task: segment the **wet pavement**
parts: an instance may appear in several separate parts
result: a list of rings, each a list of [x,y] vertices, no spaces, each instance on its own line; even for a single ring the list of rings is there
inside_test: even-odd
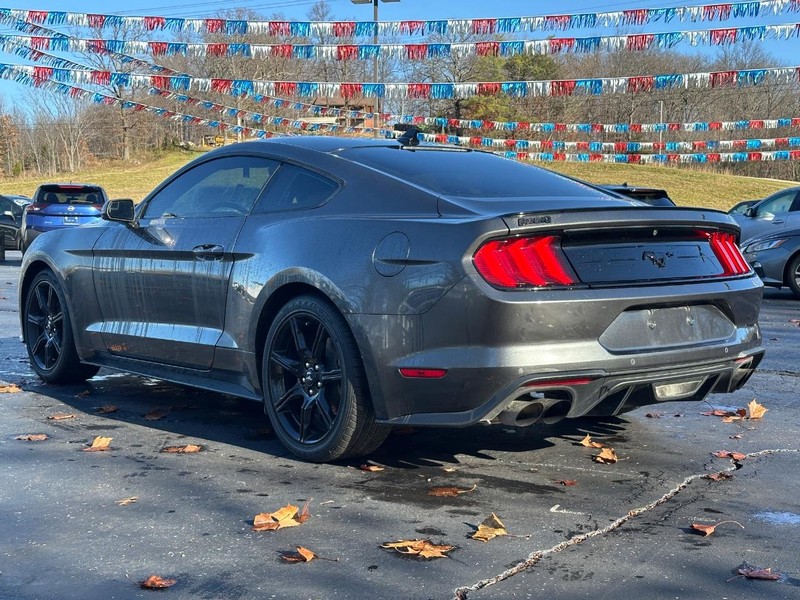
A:
[[[157,592],[141,590],[136,583],[153,574],[178,579],[164,597],[213,599],[286,598],[490,598],[800,598],[800,486],[798,482],[800,359],[800,304],[785,291],[767,291],[762,323],[769,356],[744,390],[699,404],[671,403],[636,411],[618,419],[572,421],[517,430],[498,426],[460,430],[399,430],[368,460],[384,471],[362,472],[359,462],[329,465],[304,464],[290,457],[273,436],[258,404],[106,370],[83,386],[45,386],[30,372],[18,334],[15,254],[0,266],[0,381],[20,385],[23,392],[0,395],[0,599],[144,599]],[[274,532],[252,532],[254,515],[308,502],[311,518],[302,525]],[[456,546],[448,558],[424,561],[383,550],[380,544],[415,537]],[[713,407],[740,408],[754,398],[769,409],[762,421],[727,422],[699,414]],[[483,543],[467,537],[490,513],[496,513],[511,534]],[[578,444],[586,434],[616,450],[620,462],[604,466],[591,460],[598,451]],[[286,564],[279,555],[301,545],[328,559],[304,564]],[[742,567],[769,568],[782,576],[778,581],[751,580],[735,574]],[[721,449],[749,454],[777,450],[734,463],[710,455]],[[98,435],[112,437],[111,451],[88,453],[81,450]],[[453,497],[430,497],[429,490],[442,485],[475,490]],[[204,451],[194,454],[164,454],[162,447],[201,444]],[[691,532],[691,523],[722,523],[708,538]],[[546,555],[500,582],[498,578],[539,551]],[[716,482],[691,476],[731,469],[732,478]],[[23,442],[15,436],[46,432],[46,442]],[[646,506],[644,511],[602,535],[616,520]],[[587,534],[595,536],[552,553],[546,551]],[[101,415],[95,408],[115,404],[118,411]],[[72,420],[47,420],[55,414],[75,414]],[[166,415],[156,421],[144,417],[157,409]],[[117,501],[136,496],[136,502],[122,507]]]

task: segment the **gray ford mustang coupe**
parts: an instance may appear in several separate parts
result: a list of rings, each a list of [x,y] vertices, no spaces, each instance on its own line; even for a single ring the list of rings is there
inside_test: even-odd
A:
[[[172,175],[134,208],[132,200],[109,200],[97,224],[39,235],[25,255],[20,282],[22,331],[33,368],[48,383],[68,383],[92,377],[101,365],[260,401],[282,443],[303,460],[326,461],[369,453],[379,446],[393,425],[464,427],[481,422],[520,426],[586,415],[616,415],[639,406],[673,400],[700,400],[710,393],[740,389],[764,355],[757,321],[763,287],[737,248],[738,228],[726,214],[710,210],[653,207],[606,194],[578,181],[484,152],[443,147],[405,146],[397,141],[306,137],[242,143],[209,152]]]

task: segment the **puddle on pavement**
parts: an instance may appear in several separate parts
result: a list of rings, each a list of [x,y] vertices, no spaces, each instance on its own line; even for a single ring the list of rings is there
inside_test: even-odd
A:
[[[756,519],[762,520],[774,525],[800,525],[800,514],[787,512],[777,512],[763,511],[765,512],[760,512],[753,515]]]

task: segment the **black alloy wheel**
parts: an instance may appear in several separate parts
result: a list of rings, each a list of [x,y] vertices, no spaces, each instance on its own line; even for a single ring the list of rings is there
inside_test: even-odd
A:
[[[301,296],[287,303],[276,316],[267,336],[263,361],[263,383],[265,394],[265,409],[281,442],[300,458],[317,462],[328,461],[372,451],[385,439],[388,429],[376,425],[357,348],[345,321],[336,309],[323,300],[310,296]]]
[[[28,289],[23,309],[25,342],[32,367],[41,378],[49,383],[73,383],[85,380],[95,375],[100,368],[81,363],[74,345],[70,319],[61,287],[54,275],[48,271],[43,271],[36,276]]]

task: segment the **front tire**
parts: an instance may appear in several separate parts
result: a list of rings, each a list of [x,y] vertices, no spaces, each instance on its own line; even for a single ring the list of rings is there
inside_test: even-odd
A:
[[[36,275],[28,289],[23,307],[23,323],[26,347],[32,367],[43,381],[48,383],[59,384],[78,383],[95,375],[100,368],[81,363],[75,347],[70,317],[64,295],[59,282],[51,271],[43,271]]]
[[[280,441],[296,456],[312,462],[324,462],[367,453],[376,448],[386,437],[390,428],[376,424],[357,345],[344,319],[336,309],[325,301],[314,296],[299,296],[282,307],[274,319],[267,336],[263,355],[262,374],[266,411]]]
[[[800,254],[798,254],[792,258],[787,267],[786,272],[786,282],[796,298],[800,299]]]

